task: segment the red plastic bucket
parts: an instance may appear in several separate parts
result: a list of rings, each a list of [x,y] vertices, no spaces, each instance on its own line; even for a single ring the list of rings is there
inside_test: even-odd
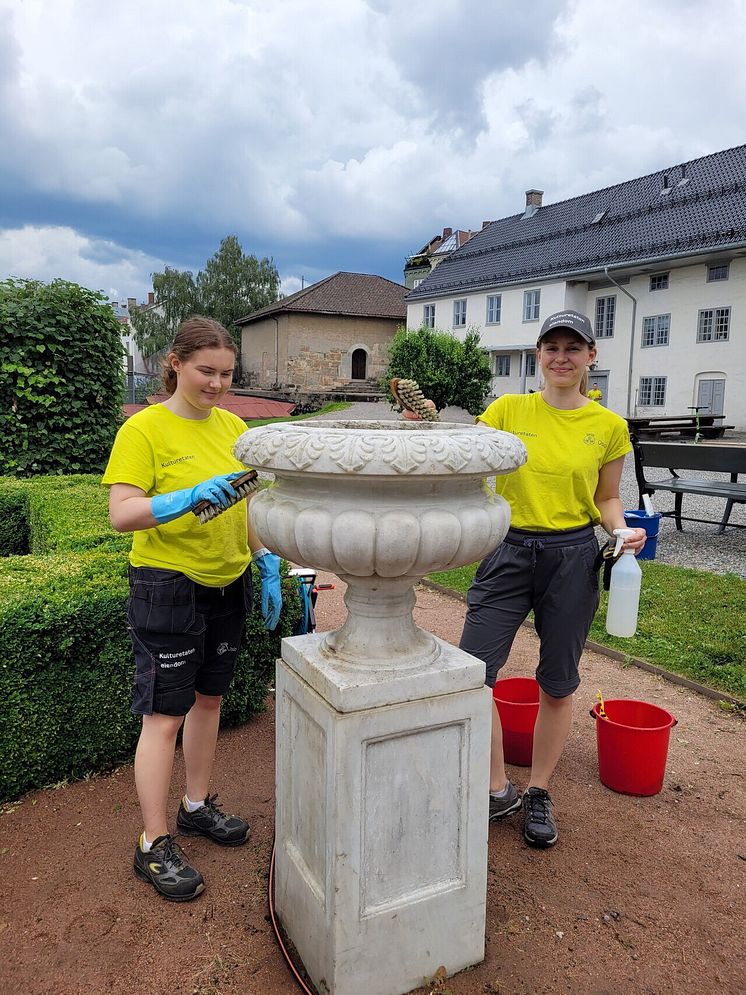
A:
[[[655,795],[662,789],[671,728],[678,723],[676,718],[664,708],[637,700],[618,699],[604,701],[605,719],[599,716],[600,703],[596,703],[590,712],[596,723],[599,774],[601,782],[607,787],[619,793],[643,796]]]
[[[533,732],[539,705],[539,686],[535,678],[514,677],[499,679],[495,684],[493,695],[502,726],[504,757],[506,763],[521,766],[532,766]]]

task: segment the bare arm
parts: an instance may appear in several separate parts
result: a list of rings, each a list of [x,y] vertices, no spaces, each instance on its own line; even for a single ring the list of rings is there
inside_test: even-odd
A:
[[[247,518],[248,540],[249,549],[253,553],[260,549],[265,548],[264,545],[256,534],[253,528],[249,511],[249,505],[255,494],[251,494],[247,500]]]
[[[623,505],[619,496],[619,489],[625,456],[622,456],[604,465],[601,469],[598,484],[594,497],[594,501],[601,515],[601,524],[608,534],[612,535],[614,529],[626,528]],[[635,535],[626,540],[623,548],[632,550],[638,554],[645,544],[646,534],[644,529],[633,529]]]
[[[118,532],[129,532],[154,528],[158,524],[151,511],[151,498],[147,497],[143,490],[133,485],[125,484],[114,484],[110,487],[109,502],[109,518],[114,529]]]

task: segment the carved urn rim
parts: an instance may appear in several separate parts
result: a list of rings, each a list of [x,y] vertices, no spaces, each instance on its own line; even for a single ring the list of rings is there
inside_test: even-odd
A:
[[[333,420],[315,423],[310,420],[304,424],[286,422],[248,430],[236,443],[235,454],[245,465],[275,473],[336,474],[359,476],[446,476],[461,475],[492,476],[513,472],[526,462],[526,449],[516,436],[481,424],[471,425],[443,422]]]

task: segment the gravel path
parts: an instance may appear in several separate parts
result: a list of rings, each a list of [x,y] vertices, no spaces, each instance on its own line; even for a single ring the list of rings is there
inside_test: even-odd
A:
[[[733,573],[746,579],[746,529],[728,528],[723,535],[716,534],[716,526],[684,521],[684,532],[678,533],[673,519],[661,519],[656,559],[661,562],[720,573]],[[334,412],[318,416],[319,420],[395,420],[401,416],[385,402],[356,402],[343,412]],[[684,495],[684,514],[694,517],[718,519],[723,515],[724,503],[719,499]],[[621,484],[621,495],[626,508],[637,508],[638,494],[634,471],[634,464],[631,454],[626,461]],[[447,408],[440,414],[443,421],[471,423],[473,417],[461,408]],[[654,506],[661,511],[673,510],[674,497],[666,492],[660,492],[654,496]],[[734,505],[730,521],[746,526],[746,504]],[[692,471],[692,475],[713,478],[727,479],[722,475]],[[659,471],[662,478],[666,471]]]

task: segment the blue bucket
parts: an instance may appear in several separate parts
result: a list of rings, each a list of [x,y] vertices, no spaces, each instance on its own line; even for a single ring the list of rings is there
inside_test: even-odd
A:
[[[657,512],[650,514],[643,510],[625,510],[624,515],[627,528],[644,528],[647,538],[645,545],[637,557],[642,560],[652,560],[656,558],[657,542],[659,531],[661,513]]]

